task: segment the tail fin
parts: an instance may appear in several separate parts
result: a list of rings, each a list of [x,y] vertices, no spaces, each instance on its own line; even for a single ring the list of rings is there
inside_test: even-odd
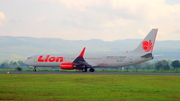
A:
[[[149,33],[145,38],[139,45],[136,49],[132,51],[132,53],[139,54],[143,54],[152,53],[153,51],[153,49],[155,42],[158,29],[152,29]]]

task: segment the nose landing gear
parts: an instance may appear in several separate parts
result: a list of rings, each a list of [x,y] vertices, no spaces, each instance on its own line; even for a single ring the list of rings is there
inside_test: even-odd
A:
[[[36,72],[36,68],[35,65],[33,71]]]

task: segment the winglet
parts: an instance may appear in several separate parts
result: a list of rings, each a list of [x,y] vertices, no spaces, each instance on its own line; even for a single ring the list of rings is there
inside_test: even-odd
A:
[[[79,56],[79,57],[83,57],[84,55],[84,54],[86,47],[84,47]]]

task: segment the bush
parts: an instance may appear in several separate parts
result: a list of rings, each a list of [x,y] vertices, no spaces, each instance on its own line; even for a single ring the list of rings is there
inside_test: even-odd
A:
[[[15,68],[18,70],[16,71],[22,71],[22,68],[20,67]]]

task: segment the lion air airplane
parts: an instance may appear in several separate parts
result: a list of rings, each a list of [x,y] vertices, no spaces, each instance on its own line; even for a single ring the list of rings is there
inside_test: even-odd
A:
[[[85,54],[85,49],[87,48],[83,48],[83,49],[79,55],[78,57],[78,54],[51,54],[35,55],[27,58],[24,62],[27,65],[34,67],[34,71],[36,71],[36,67],[60,67],[61,69],[65,69],[69,70],[76,69],[84,71],[82,72],[87,72],[88,68],[90,72],[94,72],[96,70],[93,68],[104,67],[122,67],[126,66],[133,65],[144,62],[150,60],[152,60],[154,56],[152,54],[158,29],[152,29],[148,35],[145,38],[138,46],[138,47],[133,50],[134,51],[127,52],[123,54]]]

